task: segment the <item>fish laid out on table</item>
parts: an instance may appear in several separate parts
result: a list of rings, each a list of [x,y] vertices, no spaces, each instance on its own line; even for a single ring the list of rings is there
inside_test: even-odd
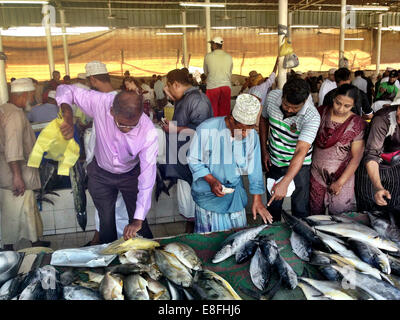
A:
[[[299,286],[308,300],[400,300],[400,290],[399,273],[400,261],[397,257],[400,253],[399,239],[400,231],[392,219],[387,219],[382,212],[363,212],[369,217],[370,226],[355,221],[345,215],[321,216],[310,216],[301,220],[284,212],[282,213],[292,230],[290,241],[293,252],[303,261],[317,267],[322,277],[318,280],[305,277],[299,277]],[[343,281],[347,283],[346,287],[342,286]]]
[[[173,242],[161,247],[157,241],[140,238],[135,238],[125,241],[121,239],[110,244],[103,250],[103,254],[118,254],[120,264],[96,268],[68,267],[68,262],[65,263],[65,269],[61,271],[50,265],[35,269],[26,274],[12,274],[0,288],[0,300],[9,300],[13,299],[24,300],[180,300],[200,300],[204,299],[219,300],[240,300],[241,298],[227,281],[212,271],[204,269],[201,261],[194,250],[186,244]],[[85,276],[88,281],[82,281]],[[57,268],[64,268],[58,264]],[[76,250],[76,255],[81,254]],[[78,262],[80,257],[75,257]]]

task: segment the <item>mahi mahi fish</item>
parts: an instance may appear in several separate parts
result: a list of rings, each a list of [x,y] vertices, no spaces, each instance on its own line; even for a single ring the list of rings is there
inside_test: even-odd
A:
[[[212,260],[213,263],[218,263],[228,258],[233,255],[239,254],[241,247],[245,245],[247,241],[254,239],[260,232],[269,225],[265,224],[260,226],[240,231],[229,236],[225,240],[222,244],[221,248],[216,254]]]
[[[77,220],[80,227],[85,231],[87,223],[87,216],[86,207],[87,203],[85,189],[85,183],[86,175],[85,170],[82,163],[78,160],[72,168],[70,168],[70,177],[74,202],[76,213]]]

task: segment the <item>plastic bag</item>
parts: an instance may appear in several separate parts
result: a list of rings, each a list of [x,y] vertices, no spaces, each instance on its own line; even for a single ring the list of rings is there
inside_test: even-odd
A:
[[[287,69],[290,68],[294,68],[298,66],[299,64],[299,60],[296,54],[292,53],[293,54],[287,55],[285,57],[283,63],[283,67]]]
[[[116,254],[108,255],[104,255],[100,252],[105,249],[109,244],[102,244],[104,245],[99,245],[82,248],[63,249],[55,251],[52,255],[50,264],[56,266],[86,267],[96,268],[97,267],[105,267],[109,265],[117,256]]]
[[[292,45],[287,40],[287,38],[284,38],[283,44],[280,46],[279,55],[280,56],[286,56],[292,54],[294,51]]]
[[[58,175],[69,176],[69,169],[74,166],[80,155],[80,148],[74,139],[65,140],[60,130],[60,126],[64,121],[62,117],[60,117],[51,121],[41,132],[37,139],[29,158],[27,165],[30,167],[39,168],[44,152],[48,152],[44,158],[58,161]]]

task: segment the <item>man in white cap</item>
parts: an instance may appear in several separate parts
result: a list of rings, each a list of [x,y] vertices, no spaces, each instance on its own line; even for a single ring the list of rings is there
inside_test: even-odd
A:
[[[33,107],[31,111],[27,113],[27,117],[30,122],[48,122],[53,120],[57,118],[59,109],[57,105],[57,103],[55,99],[56,91],[52,90],[48,93],[48,98],[46,103],[39,105]]]
[[[331,68],[328,73],[328,77],[322,84],[320,88],[318,106],[322,105],[324,100],[325,95],[332,90],[336,88],[337,88],[337,84],[335,80],[335,73],[336,69],[335,68]]]
[[[32,168],[27,166],[28,159],[36,140],[35,135],[27,118],[24,111],[30,111],[30,106],[33,101],[35,90],[32,80],[28,78],[14,80],[11,84],[11,93],[9,102],[0,106],[0,186],[1,232],[2,242],[5,250],[13,250],[13,245],[23,238],[31,241],[33,246],[49,246],[48,242],[39,241],[39,237],[43,235],[43,225],[39,212],[34,191],[41,188],[39,172],[37,168]]]
[[[112,86],[109,74],[105,64],[99,61],[92,61],[87,63],[85,67],[87,79],[92,89],[105,93],[110,93],[114,95],[118,93]],[[118,238],[122,236],[124,231],[125,226],[129,224],[129,219],[125,203],[120,192],[118,192],[117,200],[115,206],[116,222],[117,234]],[[94,157],[96,141],[95,125],[91,129],[90,137],[88,142],[85,146],[86,156],[86,162],[88,166],[91,163]],[[95,245],[100,243],[100,221],[98,211],[96,208],[95,217],[96,230],[93,239],[86,245]]]
[[[265,188],[262,173],[260,143],[258,134],[254,129],[261,106],[257,98],[249,94],[243,94],[238,96],[231,115],[224,117],[217,117],[208,119],[198,126],[190,147],[188,158],[189,167],[193,175],[192,194],[195,204],[195,233],[223,231],[247,226],[246,212],[247,196],[241,176],[247,173],[249,180],[249,190],[253,197],[252,213],[255,220],[257,213],[261,216],[264,223],[272,223],[272,217],[262,202],[261,195],[265,192]]]
[[[204,72],[207,77],[207,88],[206,93],[212,105],[214,117],[223,116],[228,116],[231,111],[231,78],[233,66],[232,56],[222,50],[223,40],[221,37],[216,37],[210,42],[212,51],[205,56],[203,66]]]

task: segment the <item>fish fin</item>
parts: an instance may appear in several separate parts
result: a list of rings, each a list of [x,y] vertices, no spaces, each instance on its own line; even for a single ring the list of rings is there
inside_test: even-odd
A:
[[[387,282],[393,286],[395,286],[392,280],[385,274],[381,272],[380,271],[380,275],[382,278],[383,279]]]
[[[268,297],[267,300],[271,300],[280,289],[282,284],[282,277],[280,277],[278,281],[269,289],[265,291],[265,295]]]

